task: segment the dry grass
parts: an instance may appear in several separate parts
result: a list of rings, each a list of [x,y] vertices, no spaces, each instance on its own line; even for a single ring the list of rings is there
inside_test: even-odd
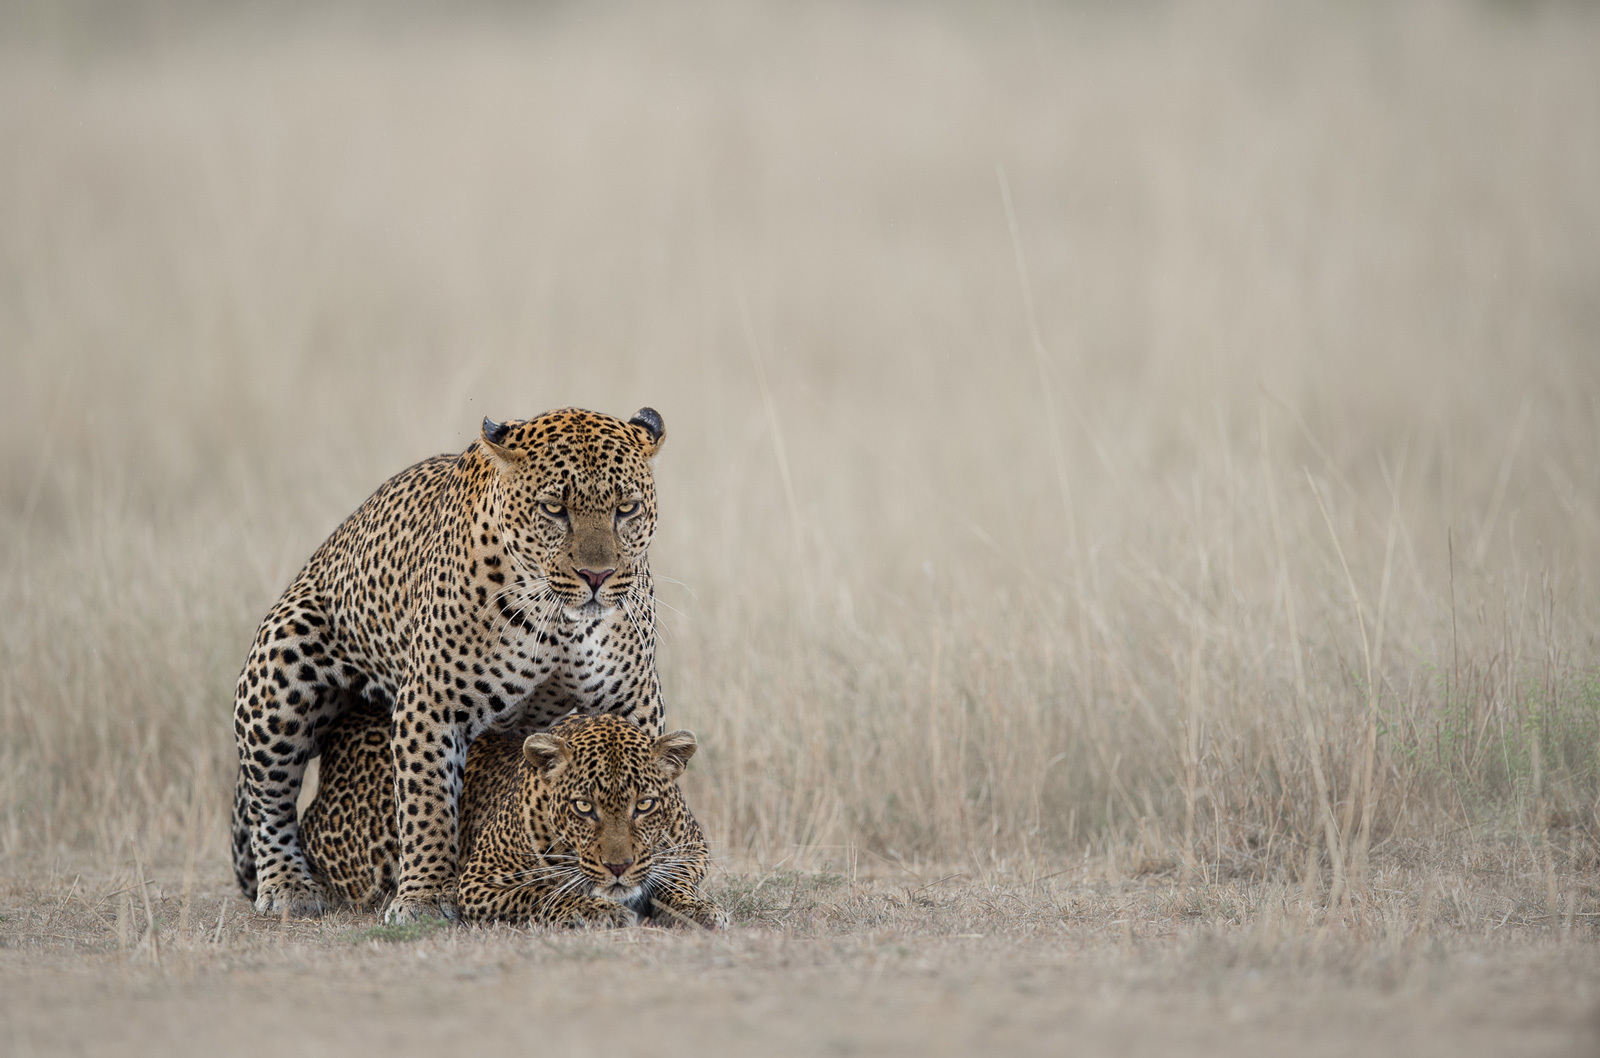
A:
[[[316,544],[382,478],[425,454],[464,447],[481,415],[512,417],[564,404],[663,411],[671,438],[658,462],[665,678],[673,716],[703,739],[688,794],[741,885],[773,869],[968,877],[962,901],[1000,884],[1035,915],[1025,879],[1053,875],[1051,903],[1129,893],[1131,930],[1181,915],[1140,893],[1234,893],[1230,940],[1291,961],[1324,928],[1372,988],[1391,944],[1495,944],[1500,921],[1532,967],[1600,914],[1600,582],[1600,18],[1578,6],[931,8],[743,5],[422,16],[394,25],[368,9],[285,21],[154,5],[110,35],[94,5],[15,7],[0,42],[0,850],[35,938],[71,864],[113,891],[119,869],[223,887],[230,687],[254,623]],[[1185,925],[1148,972],[1183,976],[1216,954]],[[1447,873],[1503,894],[1445,924]],[[889,930],[932,938],[954,920],[899,910]],[[825,935],[872,936],[873,914],[851,909]]]

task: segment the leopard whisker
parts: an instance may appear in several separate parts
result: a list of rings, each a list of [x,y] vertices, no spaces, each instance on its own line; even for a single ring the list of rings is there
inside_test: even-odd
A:
[[[567,893],[575,891],[580,884],[589,880],[580,874],[553,890],[544,897],[538,905],[538,911],[542,917],[546,915],[555,902]]]
[[[698,602],[698,596],[690,586],[685,582],[652,571],[652,576],[665,582],[677,585],[685,589],[696,602]]]
[[[626,595],[618,599],[624,612],[633,626],[637,635],[638,635],[641,643],[645,643],[649,642],[639,624],[628,604]]]
[[[533,642],[533,648],[536,654],[540,645],[545,637],[547,628],[551,619],[562,611],[562,604],[560,599],[552,590],[550,605],[541,610],[541,616],[538,624],[534,631]]]
[[[556,865],[545,871],[538,872],[535,876],[516,881],[504,887],[509,891],[515,891],[548,885],[556,881],[565,879],[557,886],[557,890],[571,885],[579,872],[567,865]],[[510,876],[515,880],[515,875]]]
[[[647,872],[647,877],[669,879],[675,879],[686,885],[694,885],[699,872],[695,869],[696,865],[691,863],[653,864]]]
[[[540,628],[535,634],[535,641],[542,630],[544,621],[548,621],[548,613],[552,608],[549,604],[559,605],[559,599],[546,585],[541,594],[530,597],[525,596],[521,597],[523,605],[516,610],[506,615],[496,632],[496,638],[504,642],[507,631],[513,622],[523,617],[529,608],[537,607],[536,612],[546,615],[541,621]]]
[[[671,858],[672,854],[687,850],[696,850],[703,847],[703,842],[692,840],[670,845],[654,846],[647,850],[649,855],[653,858],[662,857]]]
[[[663,606],[687,620],[693,620],[688,614],[663,600],[658,598],[654,600],[657,605]],[[630,592],[633,590],[630,587]]]
[[[625,596],[635,599],[653,617],[656,600],[653,593],[653,588],[648,578],[638,578],[631,582]]]
[[[529,567],[521,554],[508,544],[504,550],[516,574],[528,587],[538,589],[531,599],[536,600],[546,596],[559,602],[559,596],[554,592],[547,575],[535,574]]]
[[[556,864],[530,869],[510,872],[495,876],[495,881],[505,885],[544,878],[565,877],[570,876],[574,869],[570,864]]]
[[[531,585],[513,584],[499,592],[492,599],[496,602],[515,594],[518,605],[514,610],[502,613],[500,622],[494,631],[495,638],[503,641],[507,627],[526,613],[527,609],[536,605],[541,601],[542,594],[549,591],[548,586],[539,581],[530,586],[538,590],[531,593],[523,590]]]
[[[556,872],[548,877],[543,876],[521,880],[512,885],[505,887],[511,890],[521,890],[549,884],[556,881],[562,881],[563,886],[572,885],[574,876],[572,870]]]
[[[646,623],[650,629],[652,639],[661,633],[655,622],[654,598],[652,592],[646,589],[644,582],[635,580],[618,600],[621,606],[627,614],[636,631],[644,642],[648,642],[628,600],[632,599],[648,616]]]

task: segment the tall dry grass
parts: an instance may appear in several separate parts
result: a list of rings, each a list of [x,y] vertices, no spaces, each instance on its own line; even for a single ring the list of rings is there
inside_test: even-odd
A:
[[[657,406],[671,436],[659,460],[662,665],[672,717],[703,737],[689,795],[709,830],[730,854],[804,862],[850,846],[893,860],[989,865],[1118,848],[1128,864],[1361,881],[1366,862],[1449,834],[1544,843],[1553,831],[1585,857],[1600,838],[1600,238],[1600,18],[1568,5],[917,8],[732,5],[429,16],[395,25],[367,8],[337,16],[148,18],[134,45],[110,42],[89,17],[23,18],[0,59],[0,852],[11,863],[63,854],[223,857],[231,687],[254,623],[313,548],[380,480],[422,456],[465,446],[482,414],[511,418],[570,403],[617,412]]]

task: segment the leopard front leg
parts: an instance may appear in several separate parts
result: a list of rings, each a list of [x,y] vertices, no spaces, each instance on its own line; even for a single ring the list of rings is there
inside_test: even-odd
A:
[[[459,724],[444,706],[435,704],[433,694],[417,686],[406,691],[395,716],[392,750],[395,768],[396,826],[400,850],[400,874],[396,893],[385,914],[386,923],[403,924],[426,918],[442,917],[454,921],[458,916],[455,898],[458,851],[458,810],[467,746],[473,733],[464,718]]]
[[[533,919],[533,924],[552,926],[598,929],[627,927],[638,923],[638,915],[630,908],[616,901],[585,895],[564,894],[545,903]]]
[[[617,902],[573,891],[573,870],[546,864],[518,871],[509,876],[469,863],[462,871],[458,893],[461,916],[468,922],[486,924],[497,921],[515,925],[566,926],[598,928],[626,927],[636,923],[639,917],[629,908]]]
[[[682,889],[675,887],[654,893],[649,899],[649,909],[652,920],[661,925],[699,926],[709,930],[725,929],[731,922],[727,912],[713,901],[707,898],[697,889]]]

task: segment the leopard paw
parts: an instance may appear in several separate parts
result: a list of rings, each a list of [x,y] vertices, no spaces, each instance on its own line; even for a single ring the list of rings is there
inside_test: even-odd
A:
[[[397,896],[392,900],[384,914],[385,925],[406,925],[428,920],[443,919],[450,922],[459,921],[459,911],[454,901],[444,897],[429,897],[418,895],[405,898]]]
[[[320,917],[330,906],[328,898],[321,887],[310,881],[293,881],[270,885],[262,884],[258,891],[253,905],[257,913],[264,916],[299,919]]]

